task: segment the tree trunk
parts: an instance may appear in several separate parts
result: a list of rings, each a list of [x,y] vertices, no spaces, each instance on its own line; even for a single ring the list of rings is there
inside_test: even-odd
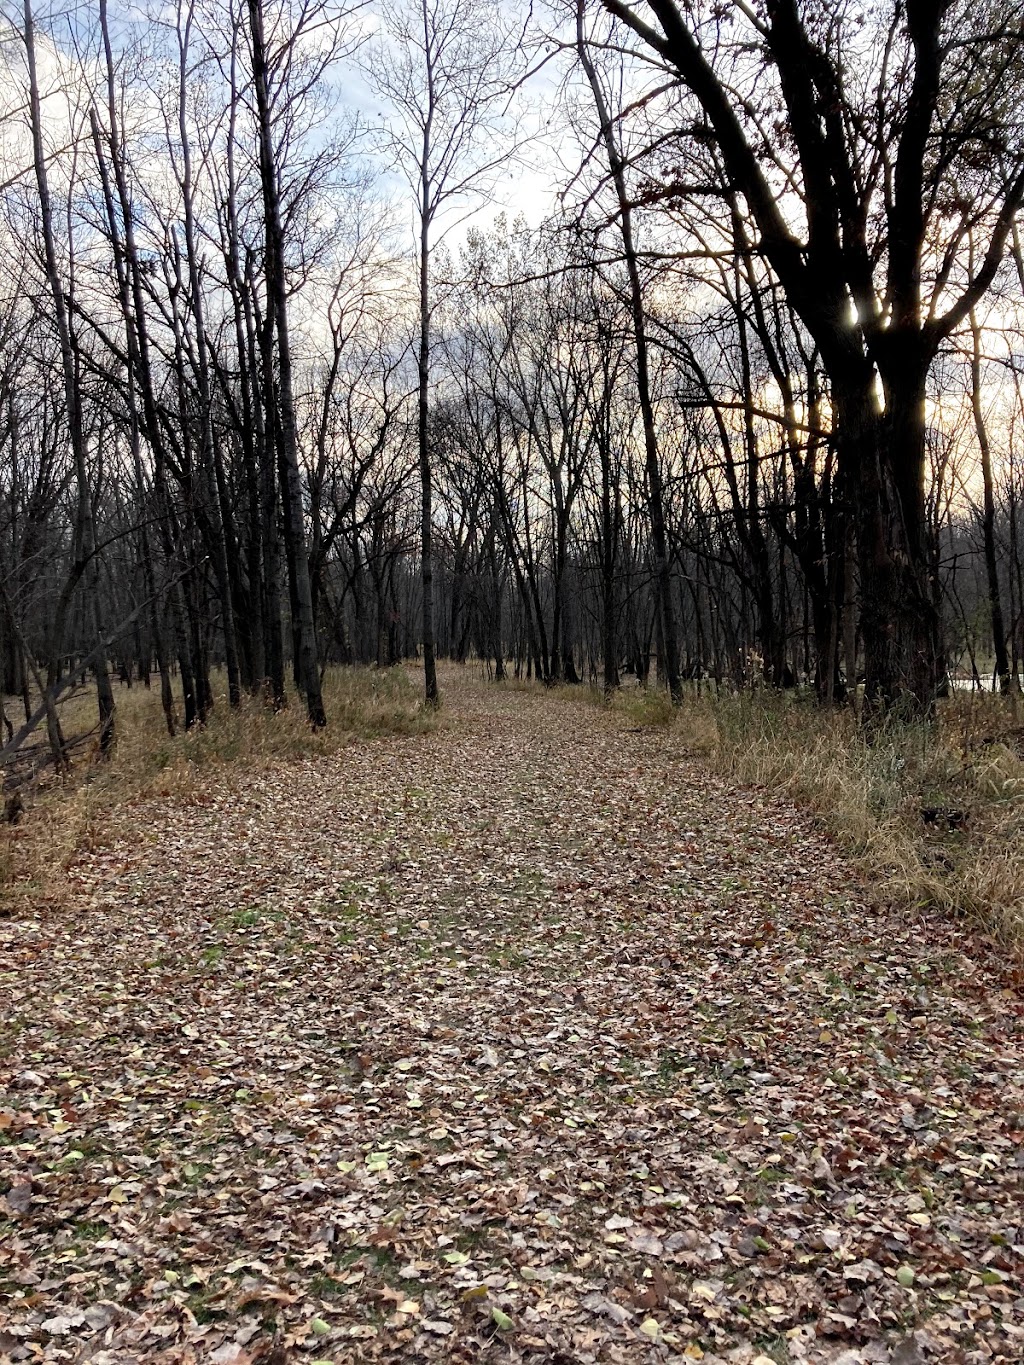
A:
[[[75,558],[69,586],[83,579],[94,638],[102,640],[103,632],[99,601],[99,566],[96,551],[91,492],[89,486],[75,349],[56,254],[51,205],[42,132],[42,113],[37,79],[33,17],[30,0],[25,0],[24,11],[26,52],[30,89],[30,113],[34,168],[39,199],[40,223],[43,237],[45,270],[52,298],[62,363],[66,412],[77,480],[77,516]],[[113,747],[115,706],[106,657],[101,653],[96,659],[94,673],[96,681],[100,731],[100,751],[105,754]],[[59,653],[62,643],[64,614],[71,593],[64,593],[53,627],[53,651]]]
[[[682,701],[677,628],[664,509],[664,496],[654,412],[651,392],[645,310],[632,222],[632,205],[628,196],[623,159],[616,140],[614,128],[597,71],[589,55],[584,32],[584,1],[577,0],[577,48],[593,94],[617,199],[624,256],[629,284],[629,300],[635,348],[638,396],[643,426],[646,482],[655,578],[657,586],[659,619],[659,666],[663,669],[673,702],[678,705]]]
[[[852,478],[857,491],[856,504],[861,603],[860,622],[865,668],[865,698],[868,712],[900,707],[929,716],[932,712],[945,671],[938,610],[926,550],[923,474],[924,446],[924,369],[911,363],[889,377],[886,419],[881,417],[870,372],[862,383],[833,388],[836,441],[845,478]]]
[[[284,244],[273,142],[261,0],[249,0],[253,75],[258,115],[260,150],[259,154],[265,226],[268,315],[272,316],[277,340],[280,462],[283,473],[283,494],[291,541],[291,565],[294,576],[298,665],[297,672],[306,702],[310,723],[315,730],[327,725],[323,703],[305,534],[301,474],[299,469],[287,307],[287,285],[285,277]]]
[[[422,597],[422,640],[426,705],[438,707],[440,699],[436,673],[434,620],[432,526],[432,476],[429,443],[430,310],[429,271],[429,129],[424,132],[424,151],[422,160],[421,183],[419,262],[419,338],[417,355],[418,377],[418,453],[421,499],[420,533]]]
[[[1006,635],[999,580],[997,550],[995,534],[995,506],[991,448],[983,409],[981,391],[981,331],[973,309],[970,315],[972,339],[971,373],[972,377],[972,409],[981,458],[983,485],[983,513],[982,517],[983,545],[991,623],[996,677],[1000,691],[1004,696],[1011,691],[1011,670],[1007,647]]]

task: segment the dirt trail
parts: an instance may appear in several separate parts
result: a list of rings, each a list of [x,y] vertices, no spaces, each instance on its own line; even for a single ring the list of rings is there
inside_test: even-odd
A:
[[[280,766],[271,777],[216,779],[200,803],[147,805],[133,812],[134,833],[75,866],[76,913],[0,925],[0,1296],[0,1359],[121,1362],[604,1361],[1019,1362],[1024,1359],[1021,1005],[948,923],[872,908],[840,858],[800,812],[761,793],[733,789],[684,757],[678,738],[561,697],[494,688],[451,676],[437,734],[356,744],[334,759]]]

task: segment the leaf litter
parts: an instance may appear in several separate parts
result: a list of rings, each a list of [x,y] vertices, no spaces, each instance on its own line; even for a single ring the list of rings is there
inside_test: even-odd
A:
[[[406,1361],[707,1362],[955,1363],[1024,1360],[1024,1078],[1021,998],[1002,983],[992,950],[943,918],[877,906],[805,814],[763,792],[734,788],[686,758],[673,731],[629,731],[621,716],[558,695],[489,688],[450,674],[445,725],[434,734],[382,739],[250,777],[218,773],[200,799],[141,803],[121,815],[116,838],[75,862],[71,906],[0,924],[0,1356],[5,1360],[234,1363]]]

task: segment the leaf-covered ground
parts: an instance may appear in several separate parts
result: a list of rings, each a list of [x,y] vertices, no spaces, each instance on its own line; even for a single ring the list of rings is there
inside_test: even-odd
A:
[[[949,923],[877,909],[806,817],[767,794],[733,789],[684,758],[678,737],[561,697],[497,689],[449,678],[445,725],[431,735],[373,741],[253,779],[218,775],[201,802],[136,805],[113,842],[75,864],[72,908],[0,924],[0,1356],[11,1361],[178,1362],[663,1361],[1016,1362],[1024,1361],[1022,1006],[988,959]]]

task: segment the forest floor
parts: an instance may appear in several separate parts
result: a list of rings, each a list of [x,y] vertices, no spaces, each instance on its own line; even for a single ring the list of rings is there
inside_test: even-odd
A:
[[[379,739],[251,775],[219,769],[203,792],[112,811],[109,842],[76,858],[68,903],[0,921],[0,1355],[12,1361],[174,1362],[689,1362],[1020,1362],[1024,1357],[1024,1010],[991,951],[949,920],[878,907],[807,815],[763,792],[731,786],[685,757],[677,735],[557,694],[491,686],[448,673],[443,724],[433,733]]]

